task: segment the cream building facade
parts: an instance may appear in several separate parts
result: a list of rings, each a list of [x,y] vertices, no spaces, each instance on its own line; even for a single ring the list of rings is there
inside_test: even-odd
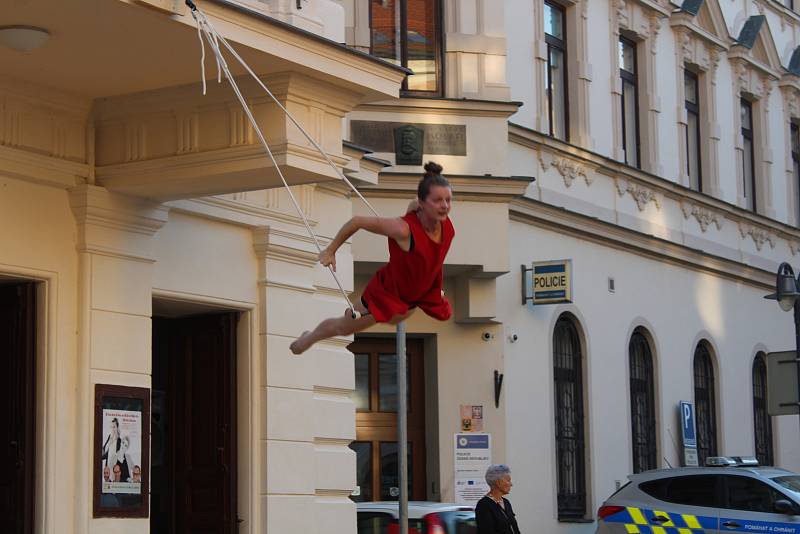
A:
[[[401,214],[416,188],[421,166],[396,164],[394,128],[411,124],[425,132],[424,158],[441,162],[457,196],[452,215],[458,233],[445,267],[445,289],[455,308],[452,320],[440,324],[417,312],[408,322],[412,361],[414,498],[454,500],[453,435],[460,430],[460,405],[481,405],[495,461],[510,463],[514,474],[513,500],[524,532],[591,532],[596,508],[636,467],[679,464],[677,402],[703,404],[707,453],[769,455],[776,465],[800,470],[797,418],[773,418],[767,433],[753,381],[761,353],[792,348],[792,318],[761,297],[771,291],[779,262],[798,263],[800,187],[792,149],[800,77],[795,69],[800,15],[773,0],[605,0],[522,1],[208,0],[197,4],[382,215]],[[316,250],[227,85],[213,84],[201,95],[197,32],[186,7],[171,1],[80,0],[68,11],[58,1],[8,0],[0,11],[0,26],[36,26],[51,34],[43,47],[25,52],[1,46],[0,270],[6,353],[13,355],[3,427],[12,429],[14,471],[5,508],[12,533],[179,532],[191,527],[220,532],[355,532],[355,498],[379,499],[392,488],[391,329],[380,326],[354,339],[333,339],[295,358],[287,346],[299,333],[344,308],[334,281],[316,262]],[[145,388],[152,397],[148,517],[97,517],[93,501],[101,477],[94,388],[99,384]],[[367,212],[284,115],[244,76],[241,86],[316,234],[327,240],[353,214]],[[522,306],[521,264],[571,258],[575,296],[569,305]],[[385,240],[360,234],[340,251],[338,274],[355,297],[387,255]],[[620,72],[620,50],[634,58],[632,78]],[[495,370],[506,377],[495,407]]]

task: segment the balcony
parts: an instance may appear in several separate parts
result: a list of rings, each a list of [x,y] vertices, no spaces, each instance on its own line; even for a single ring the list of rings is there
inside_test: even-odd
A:
[[[0,26],[21,25],[43,28],[51,37],[40,49],[23,52],[0,46],[0,90],[6,123],[15,125],[0,132],[0,169],[13,159],[15,174],[37,174],[36,169],[21,169],[31,154],[61,171],[53,180],[66,187],[90,181],[113,191],[161,201],[279,187],[278,173],[265,154],[230,87],[210,79],[208,95],[202,95],[200,80],[200,47],[193,17],[178,0],[75,0],[68,3],[57,0],[18,3],[13,9],[0,11]],[[250,4],[221,0],[196,1],[198,6],[286,107],[340,167],[350,160],[343,152],[341,119],[357,105],[397,96],[406,71],[272,18]],[[229,60],[235,76],[290,185],[338,180],[336,173],[260,88]],[[206,47],[206,76],[216,78],[216,67]]]

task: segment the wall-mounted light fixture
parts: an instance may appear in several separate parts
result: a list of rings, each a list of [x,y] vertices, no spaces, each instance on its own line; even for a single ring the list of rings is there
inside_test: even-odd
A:
[[[48,41],[50,34],[47,30],[33,26],[17,25],[5,26],[0,27],[0,43],[12,49],[22,52],[28,52],[40,48]]]

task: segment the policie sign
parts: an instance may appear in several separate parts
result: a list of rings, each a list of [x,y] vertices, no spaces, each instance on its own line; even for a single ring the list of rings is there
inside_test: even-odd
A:
[[[531,268],[527,268],[524,264],[521,267],[522,281],[522,304],[525,305],[530,300],[534,305],[572,302],[572,277],[571,260],[554,260],[556,261],[533,262]],[[531,272],[531,281],[530,285],[531,295],[528,294],[527,272]]]

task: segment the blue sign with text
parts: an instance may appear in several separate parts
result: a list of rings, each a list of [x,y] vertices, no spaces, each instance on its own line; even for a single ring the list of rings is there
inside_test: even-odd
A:
[[[692,402],[680,401],[680,417],[682,430],[683,444],[685,448],[696,448],[697,444],[696,439],[694,417],[694,408]]]

